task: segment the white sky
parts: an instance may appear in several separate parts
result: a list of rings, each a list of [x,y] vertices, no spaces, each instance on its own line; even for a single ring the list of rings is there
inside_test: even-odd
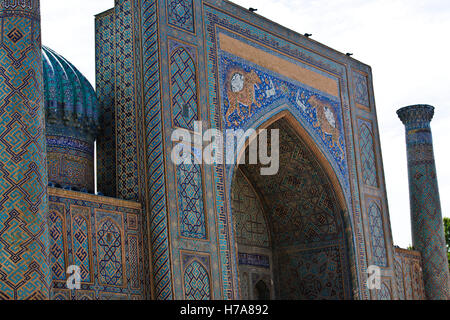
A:
[[[406,153],[404,129],[395,112],[399,108],[410,104],[425,103],[436,106],[436,112],[432,127],[443,215],[450,217],[450,171],[448,164],[450,152],[447,148],[450,138],[448,127],[450,123],[450,45],[448,38],[450,30],[450,1],[446,0],[233,0],[238,4],[259,9],[257,13],[300,33],[313,33],[312,38],[343,53],[352,52],[354,58],[371,66],[373,71],[376,103],[379,122],[392,229],[395,244],[405,247],[411,243]],[[114,6],[114,0],[41,0],[43,43],[68,59],[94,84],[95,78],[94,15]]]

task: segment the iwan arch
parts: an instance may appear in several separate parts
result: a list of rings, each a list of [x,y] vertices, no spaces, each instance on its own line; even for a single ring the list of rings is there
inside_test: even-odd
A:
[[[67,59],[40,45],[39,1],[10,1],[0,3],[0,17],[4,25],[1,45],[0,80],[3,89],[0,110],[0,258],[0,297],[6,299],[343,299],[448,299],[448,272],[430,130],[433,107],[421,105],[399,110],[398,114],[406,126],[415,252],[393,247],[371,73],[367,65],[224,0],[116,0],[115,7],[96,16],[96,91]],[[171,161],[172,133],[179,128],[194,132],[194,121],[201,121],[205,129],[280,129],[280,171],[274,176],[260,176],[260,165],[176,165]],[[68,290],[66,269],[73,264],[81,267],[81,289]],[[369,266],[377,266],[381,270],[380,286],[370,290],[367,284]],[[97,140],[97,173],[93,168],[93,142]],[[93,195],[93,174],[98,177],[98,195]],[[191,147],[196,156],[204,146],[202,142]],[[244,157],[247,146],[239,152]]]

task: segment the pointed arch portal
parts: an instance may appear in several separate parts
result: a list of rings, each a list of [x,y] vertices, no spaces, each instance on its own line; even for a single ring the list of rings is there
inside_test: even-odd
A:
[[[303,299],[307,300],[328,299],[352,299],[352,279],[350,264],[351,259],[348,235],[348,220],[345,216],[346,208],[344,197],[331,168],[327,168],[326,160],[302,132],[295,120],[287,114],[282,114],[267,122],[263,127],[269,129],[279,129],[280,143],[280,168],[278,174],[271,176],[260,176],[260,165],[239,165],[234,170],[231,186],[231,207],[238,260],[238,269],[240,296],[250,299],[257,299],[264,297],[274,299]],[[242,156],[249,151],[243,151]]]

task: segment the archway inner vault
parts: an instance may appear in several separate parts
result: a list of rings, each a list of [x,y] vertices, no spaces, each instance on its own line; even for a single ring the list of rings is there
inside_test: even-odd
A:
[[[278,174],[271,176],[260,176],[260,165],[241,165],[236,168],[232,184],[231,205],[239,259],[239,277],[241,297],[245,299],[255,299],[259,296],[256,284],[264,281],[270,291],[270,297],[280,299],[351,299],[351,287],[348,251],[345,235],[345,225],[342,214],[343,210],[337,200],[336,193],[328,177],[318,160],[289,123],[283,118],[269,125],[268,129],[279,129],[280,139],[280,168]]]

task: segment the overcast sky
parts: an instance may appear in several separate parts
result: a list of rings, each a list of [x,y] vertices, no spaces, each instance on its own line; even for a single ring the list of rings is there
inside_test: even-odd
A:
[[[392,229],[395,244],[405,247],[411,244],[408,183],[404,128],[395,112],[399,108],[410,104],[425,103],[436,106],[436,111],[432,126],[443,215],[450,217],[450,167],[449,162],[450,92],[450,44],[448,40],[450,29],[450,1],[446,0],[234,0],[237,4],[258,9],[257,13],[300,33],[313,33],[312,38],[344,53],[349,52],[354,53],[353,57],[371,66],[373,71],[376,103],[379,123]],[[95,80],[94,15],[114,6],[114,0],[41,0],[43,43],[67,58],[94,84]]]

